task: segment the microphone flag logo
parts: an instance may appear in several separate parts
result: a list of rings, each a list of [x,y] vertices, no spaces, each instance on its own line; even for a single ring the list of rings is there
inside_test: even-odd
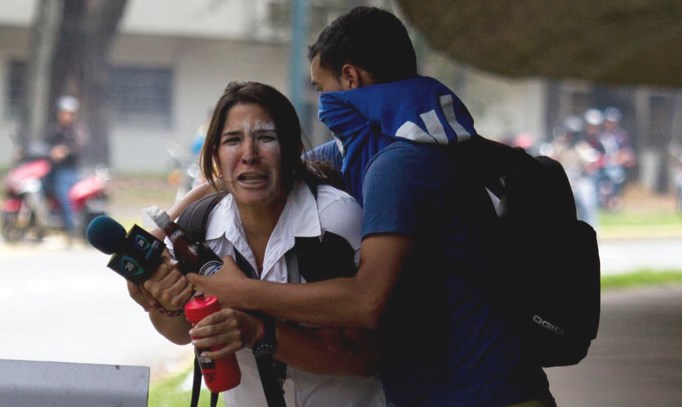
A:
[[[125,270],[128,275],[132,277],[138,276],[145,272],[144,270],[137,261],[137,260],[132,257],[124,254],[121,258],[121,270]]]

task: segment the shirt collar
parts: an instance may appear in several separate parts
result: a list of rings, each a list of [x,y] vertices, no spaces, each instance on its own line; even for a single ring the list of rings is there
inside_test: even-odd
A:
[[[322,235],[316,200],[308,186],[303,181],[296,181],[288,196],[284,209],[268,241],[263,267],[264,274],[290,249],[294,247],[296,237],[309,237]],[[209,219],[206,235],[206,240],[217,239],[224,236],[242,255],[251,252],[245,237],[238,210],[232,195],[228,193],[216,206]]]

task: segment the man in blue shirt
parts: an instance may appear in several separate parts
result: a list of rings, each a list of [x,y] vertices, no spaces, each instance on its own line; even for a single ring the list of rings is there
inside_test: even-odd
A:
[[[389,400],[397,406],[555,406],[543,369],[523,353],[519,338],[514,333],[499,306],[474,281],[487,275],[496,254],[489,243],[495,211],[486,191],[454,157],[456,146],[477,136],[469,111],[454,93],[437,80],[417,75],[415,52],[404,25],[393,15],[379,8],[359,7],[329,24],[309,50],[312,83],[320,92],[319,117],[335,135],[336,143],[316,152],[332,159],[342,157],[341,170],[349,190],[364,208],[360,267],[355,277],[298,285],[270,284],[238,277],[233,265],[226,262],[225,271],[210,277],[187,276],[198,289],[218,295],[223,306],[255,310],[291,320],[323,325],[381,328],[383,360],[379,368]]]

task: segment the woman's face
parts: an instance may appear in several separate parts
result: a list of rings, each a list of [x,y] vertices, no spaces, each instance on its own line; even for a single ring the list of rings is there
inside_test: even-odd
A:
[[[269,114],[260,105],[249,103],[237,103],[228,112],[221,137],[218,152],[218,157],[222,175],[228,190],[239,205],[254,206],[267,206],[274,203],[281,203],[286,198],[286,193],[281,172],[281,149],[279,137],[275,130],[275,125]]]

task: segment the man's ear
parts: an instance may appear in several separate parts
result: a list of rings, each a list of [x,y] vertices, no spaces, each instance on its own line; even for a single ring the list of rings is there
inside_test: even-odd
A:
[[[341,69],[341,76],[340,80],[342,85],[345,90],[354,89],[359,87],[363,85],[361,77],[361,69],[355,65],[351,64],[344,64]]]

